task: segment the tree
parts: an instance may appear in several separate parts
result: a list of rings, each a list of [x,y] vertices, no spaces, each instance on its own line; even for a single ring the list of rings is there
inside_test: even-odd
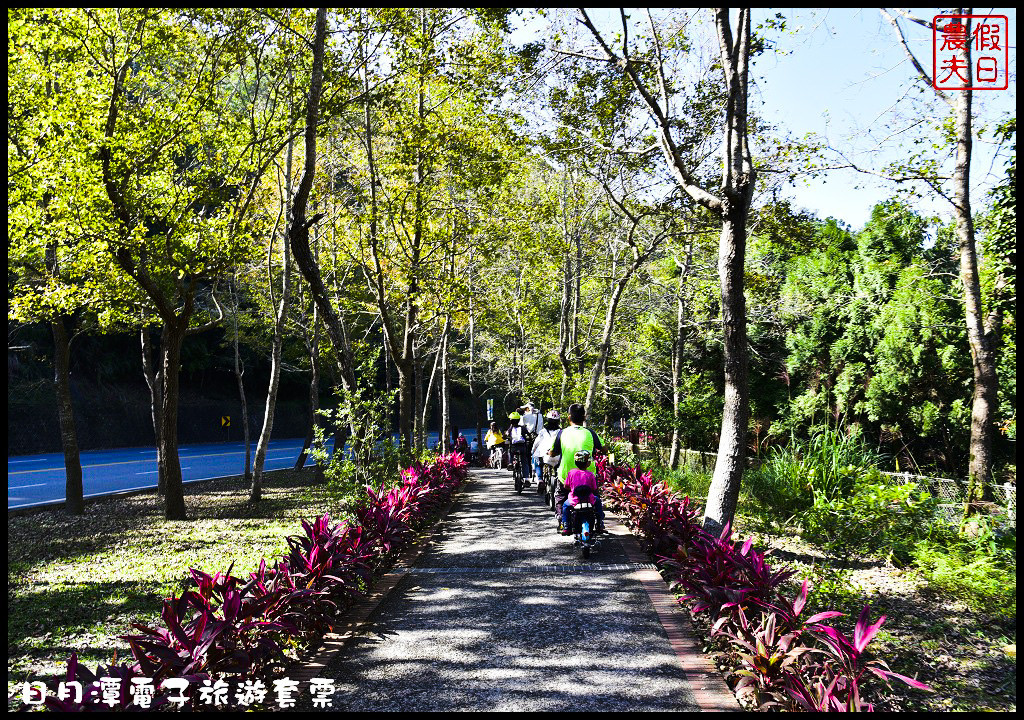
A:
[[[467,246],[473,242],[469,221],[471,191],[500,177],[503,160],[498,144],[506,132],[489,108],[500,88],[499,75],[506,62],[501,46],[504,12],[427,9],[387,10],[353,19],[363,34],[355,51],[361,70],[361,117],[349,116],[332,137],[331,155],[338,158],[350,198],[336,209],[344,227],[346,251],[363,275],[383,334],[386,357],[398,374],[398,432],[403,447],[413,447],[418,377],[426,328],[443,325],[453,294],[451,247],[455,246],[455,263],[468,254]],[[389,73],[372,69],[368,46],[375,44],[387,53]]]
[[[17,322],[48,322],[54,341],[54,381],[66,475],[65,508],[71,515],[84,513],[82,472],[71,392],[70,374],[72,338],[89,329],[104,331],[131,323],[132,308],[144,304],[144,298],[113,269],[82,216],[79,193],[80,178],[61,138],[66,132],[67,106],[79,88],[73,73],[65,73],[65,66],[79,52],[74,39],[64,35],[50,10],[16,10],[9,15],[8,237],[9,243],[9,318]]]
[[[616,53],[583,9],[579,16],[598,44],[604,58],[628,78],[654,123],[657,140],[664,160],[678,186],[697,203],[722,220],[719,250],[719,269],[724,345],[725,402],[717,461],[704,516],[705,527],[714,532],[733,519],[745,462],[745,444],[749,410],[748,359],[744,273],[747,219],[756,179],[748,142],[747,89],[751,41],[749,9],[741,9],[734,33],[727,7],[713,11],[719,47],[719,59],[724,78],[723,163],[720,193],[712,193],[695,173],[696,164],[676,137],[679,119],[672,111],[673,90],[665,71],[664,45],[653,17],[648,13],[651,34],[646,56],[629,45],[630,34],[626,12],[620,9],[622,30],[620,51]]]
[[[910,50],[897,17],[882,9],[883,14],[892,25],[907,56],[916,70],[918,79],[948,105],[952,112],[956,151],[950,191],[941,189],[941,179],[934,173],[911,172],[925,180],[951,203],[955,220],[966,327],[973,365],[974,389],[972,398],[969,479],[967,506],[969,512],[974,500],[990,495],[989,485],[992,476],[993,458],[993,441],[998,429],[995,421],[998,405],[999,383],[997,371],[997,345],[1001,332],[1002,317],[997,303],[993,304],[986,317],[980,285],[978,256],[970,197],[970,167],[972,151],[972,89],[973,68],[971,59],[972,41],[960,43],[954,52],[968,74],[961,88],[945,92],[936,88],[931,78]],[[904,17],[935,32],[933,23],[901,13]],[[965,18],[966,38],[973,38],[970,18]],[[971,8],[960,8],[956,14],[971,15]]]
[[[250,11],[178,12],[145,10],[61,10],[52,12],[52,22],[74,47],[55,69],[57,81],[75,90],[80,102],[60,104],[62,134],[53,141],[65,158],[65,172],[71,179],[65,201],[74,204],[84,240],[101,249],[110,264],[142,294],[162,325],[159,369],[153,376],[160,382],[158,424],[160,484],[166,489],[166,518],[186,518],[177,448],[178,371],[183,337],[216,322],[203,316],[219,308],[214,289],[223,272],[247,253],[252,238],[263,230],[264,219],[257,211],[264,170],[284,145],[284,131],[274,114],[260,115],[258,94],[246,80],[265,44],[245,42],[265,31],[259,18]]]
[[[9,17],[9,89],[8,218],[10,297],[9,319],[20,322],[49,318],[54,342],[54,378],[66,474],[65,509],[72,515],[84,514],[82,472],[70,388],[70,341],[67,322],[86,305],[83,295],[84,277],[72,275],[76,268],[70,266],[68,249],[74,238],[61,238],[61,226],[48,208],[54,190],[46,178],[54,169],[54,159],[44,140],[53,130],[50,114],[55,93],[52,81],[47,81],[49,58],[61,51],[59,37],[42,17],[12,13]],[[32,108],[36,102],[45,105],[42,111]]]

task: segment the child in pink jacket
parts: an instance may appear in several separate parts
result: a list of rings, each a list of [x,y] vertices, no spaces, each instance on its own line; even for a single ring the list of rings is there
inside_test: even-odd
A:
[[[576,466],[568,472],[565,485],[568,497],[562,507],[560,530],[563,535],[572,535],[572,529],[569,524],[569,509],[581,502],[589,502],[594,505],[598,523],[597,530],[603,530],[604,514],[600,498],[597,491],[597,477],[587,469],[591,463],[591,454],[584,450],[575,454],[574,459]]]

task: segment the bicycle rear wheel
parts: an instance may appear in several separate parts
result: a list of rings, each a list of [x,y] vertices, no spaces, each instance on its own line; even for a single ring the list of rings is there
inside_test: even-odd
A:
[[[523,480],[524,480],[522,472],[521,463],[515,458],[512,463],[512,468],[514,484],[516,493],[521,493],[523,489]]]

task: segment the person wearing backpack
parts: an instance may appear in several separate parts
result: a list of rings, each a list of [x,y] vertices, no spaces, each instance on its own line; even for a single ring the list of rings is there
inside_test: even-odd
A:
[[[521,415],[514,410],[508,417],[510,423],[507,434],[510,444],[510,456],[509,469],[512,469],[512,458],[516,457],[520,463],[523,480],[523,486],[527,486],[531,483],[528,481],[530,462],[529,457],[531,444],[528,439],[526,429],[521,423]]]
[[[453,451],[462,454],[468,461],[470,454],[470,450],[468,442],[464,435],[459,431],[454,444]]]

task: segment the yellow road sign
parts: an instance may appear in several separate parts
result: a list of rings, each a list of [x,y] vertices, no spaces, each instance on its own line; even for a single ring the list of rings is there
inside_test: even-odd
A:
[[[231,420],[230,416],[222,416],[221,419],[221,426],[226,428],[231,426]]]

